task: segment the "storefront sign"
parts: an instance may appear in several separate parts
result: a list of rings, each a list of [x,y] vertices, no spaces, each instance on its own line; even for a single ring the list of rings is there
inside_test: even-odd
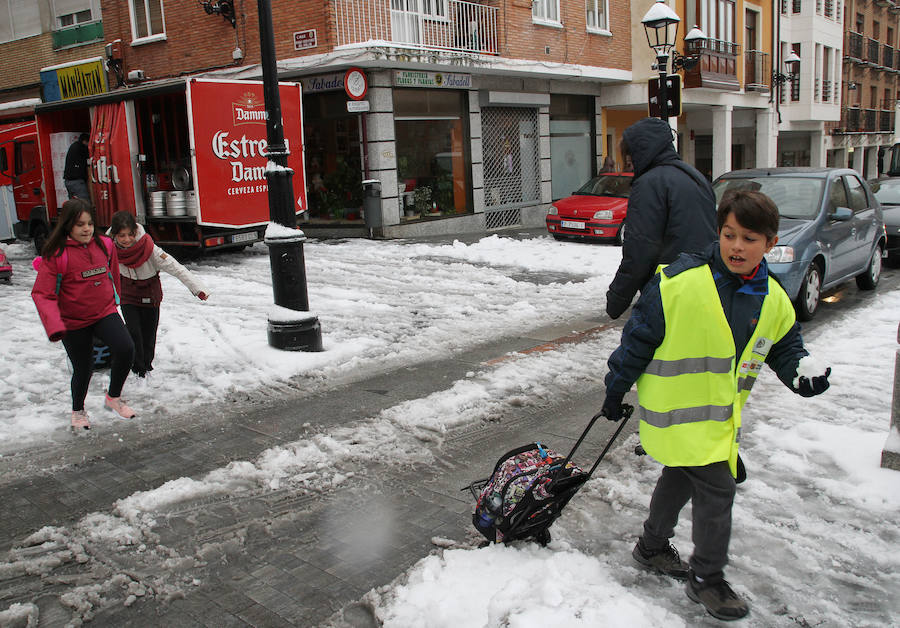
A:
[[[468,89],[472,87],[471,75],[454,73],[440,73],[420,71],[404,70],[394,72],[394,86],[399,87],[455,88],[456,89]]]
[[[100,57],[41,69],[40,74],[44,102],[50,102],[100,94],[108,91],[105,68],[103,61]]]
[[[339,90],[344,89],[344,79],[345,73],[336,73],[332,74],[306,78],[302,79],[303,93],[307,94]]]
[[[194,157],[195,187],[200,214],[197,221],[207,225],[245,226],[266,223],[269,219],[267,170],[275,167],[268,159],[267,128],[262,83],[238,81],[231,82],[195,80],[189,82],[189,106],[190,124],[193,129],[192,146]],[[285,145],[289,152],[288,167],[293,170],[292,184],[297,201],[295,212],[307,209],[302,152],[301,102],[299,86],[282,84],[280,90]]]
[[[316,29],[310,29],[293,33],[294,45],[295,50],[300,50],[309,49],[317,47],[317,36]]]

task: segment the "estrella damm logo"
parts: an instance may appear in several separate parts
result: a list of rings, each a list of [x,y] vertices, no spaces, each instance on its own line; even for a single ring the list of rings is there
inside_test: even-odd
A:
[[[245,124],[261,124],[265,125],[267,120],[267,113],[264,102],[260,102],[254,93],[250,92],[245,92],[238,101],[232,103],[233,125],[237,126]]]

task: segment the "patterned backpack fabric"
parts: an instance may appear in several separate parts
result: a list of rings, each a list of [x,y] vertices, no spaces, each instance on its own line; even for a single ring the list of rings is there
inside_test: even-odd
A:
[[[561,469],[566,457],[535,442],[508,452],[498,461],[492,474],[485,482],[478,498],[472,523],[489,541],[504,542],[532,537],[543,543],[550,539],[546,530],[559,514],[562,508],[575,491],[588,477],[584,471],[571,462]]]

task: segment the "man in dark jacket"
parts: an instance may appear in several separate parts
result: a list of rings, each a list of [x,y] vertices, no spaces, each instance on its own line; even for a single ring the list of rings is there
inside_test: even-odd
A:
[[[607,293],[606,312],[615,320],[629,307],[635,295],[653,275],[658,265],[673,262],[681,252],[700,252],[716,239],[716,200],[709,181],[694,168],[682,161],[674,148],[671,126],[659,118],[644,118],[623,131],[622,151],[630,156],[634,166],[634,177],[628,203],[621,263]]]
[[[63,176],[65,186],[70,198],[78,198],[90,202],[90,194],[87,186],[89,150],[89,134],[81,133],[78,139],[69,148],[66,155]]]

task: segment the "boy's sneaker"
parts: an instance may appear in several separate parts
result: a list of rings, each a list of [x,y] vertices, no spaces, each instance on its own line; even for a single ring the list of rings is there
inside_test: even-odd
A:
[[[107,394],[105,398],[105,406],[110,409],[121,417],[127,419],[135,417],[136,413],[127,405],[122,397],[111,397]]]
[[[728,583],[721,576],[698,581],[692,570],[689,574],[685,587],[686,593],[691,600],[704,606],[709,614],[718,619],[727,621],[741,619],[749,613],[749,605],[735,593]]]
[[[636,562],[647,568],[679,580],[687,578],[689,567],[687,563],[681,560],[678,552],[675,547],[669,544],[664,548],[657,550],[648,550],[644,545],[643,540],[639,539],[633,550],[632,555]]]
[[[77,411],[73,411],[71,417],[71,426],[73,430],[83,429],[88,430],[92,427],[88,415],[84,409]]]

